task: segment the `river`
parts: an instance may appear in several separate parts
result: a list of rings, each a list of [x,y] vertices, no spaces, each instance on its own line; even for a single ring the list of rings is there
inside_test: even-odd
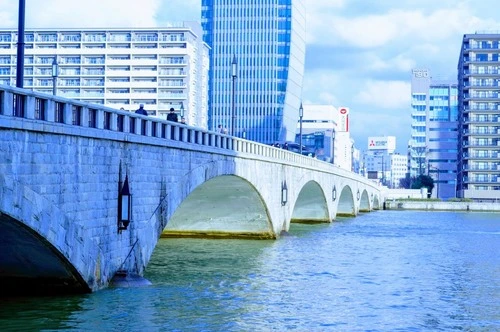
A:
[[[289,234],[275,241],[264,240],[161,239],[144,276],[154,285],[140,288],[110,288],[88,295],[48,297],[20,297],[0,298],[0,326],[3,331],[69,330],[82,331],[398,331],[500,331],[500,214],[490,213],[391,211],[379,211],[336,221],[330,224],[308,225],[292,224]]]

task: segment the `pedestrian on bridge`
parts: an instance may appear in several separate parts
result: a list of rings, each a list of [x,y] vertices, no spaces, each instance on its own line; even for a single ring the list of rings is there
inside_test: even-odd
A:
[[[144,104],[141,103],[139,109],[136,110],[135,113],[138,114],[147,116],[148,114],[146,110],[144,108]]]
[[[178,122],[178,117],[176,113],[175,114],[175,110],[174,108],[170,108],[170,112],[167,116],[167,120],[175,122]]]

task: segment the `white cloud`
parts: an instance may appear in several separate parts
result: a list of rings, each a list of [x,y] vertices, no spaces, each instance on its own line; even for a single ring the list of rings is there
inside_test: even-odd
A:
[[[367,80],[361,84],[358,92],[353,96],[353,99],[360,103],[386,109],[408,109],[410,104],[411,87],[409,82],[401,81],[381,81]]]
[[[93,27],[97,28],[104,27],[153,27],[157,25],[155,18],[159,9],[161,0],[85,0],[84,2],[78,1],[56,0],[46,0],[44,1],[26,1],[25,14],[25,25],[26,29],[35,28],[64,28]],[[7,1],[3,0],[0,4],[10,3],[5,6],[1,6],[0,13],[0,18],[6,18],[0,22],[0,26],[10,28],[17,27],[18,17],[18,4],[12,5],[12,1]]]
[[[387,70],[406,71],[408,72],[417,65],[414,59],[409,58],[409,55],[403,54],[397,54],[395,57],[385,60],[376,52],[371,52],[367,54],[365,61],[367,69],[371,71],[382,71]]]
[[[394,2],[394,8],[386,12],[379,14],[362,15],[349,17],[342,16],[342,12],[337,11],[332,14],[332,5],[324,2],[315,6],[309,17],[315,17],[308,21],[308,33],[307,42],[313,44],[340,45],[349,45],[362,48],[370,48],[399,43],[409,45],[423,41],[431,41],[435,43],[456,34],[461,35],[466,32],[472,32],[483,29],[498,29],[500,25],[498,21],[492,19],[486,20],[480,19],[472,14],[473,10],[462,2],[446,8],[435,8],[430,10],[426,7],[416,7],[402,2]],[[438,1],[435,6],[440,6]]]

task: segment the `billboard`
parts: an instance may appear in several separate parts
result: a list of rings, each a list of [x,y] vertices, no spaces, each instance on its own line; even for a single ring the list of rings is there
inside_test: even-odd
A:
[[[337,131],[342,132],[349,132],[349,108],[345,107],[340,107],[338,113],[339,111],[339,122],[337,128],[338,128]]]
[[[396,147],[396,140],[395,136],[387,136],[385,137],[368,137],[368,149],[371,150],[386,150],[390,153],[394,152],[394,151]]]

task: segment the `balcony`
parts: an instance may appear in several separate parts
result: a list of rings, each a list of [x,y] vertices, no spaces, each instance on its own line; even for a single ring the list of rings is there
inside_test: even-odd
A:
[[[497,151],[489,151],[485,153],[484,152],[480,153],[476,151],[477,152],[466,153],[463,155],[463,159],[467,159],[484,160],[492,160],[490,159],[496,160],[500,159],[500,150],[495,150]]]
[[[492,124],[494,125],[500,123],[500,117],[494,116],[471,116],[467,117],[463,118],[464,123],[469,124]]]
[[[463,169],[470,172],[478,173],[476,172],[495,172],[497,173],[499,169],[499,166],[495,164],[492,164],[487,166],[469,165],[465,165],[467,166]]]
[[[476,139],[471,139],[467,140],[463,140],[463,146],[466,148],[495,148],[495,149],[499,147],[500,145],[500,140],[493,140],[491,139],[486,142],[480,141]]]
[[[473,135],[474,136],[498,136],[499,133],[500,135],[500,129],[494,128],[488,128],[487,130],[483,129],[479,129],[465,130],[464,133],[465,136]]]
[[[499,106],[493,107],[475,106],[468,106],[464,107],[464,111],[467,112],[476,112],[480,113],[485,112],[496,112],[496,113],[500,112],[500,104],[497,105]]]
[[[464,76],[482,76],[486,77],[491,76],[498,76],[496,75],[500,74],[500,70],[499,70],[495,68],[490,68],[486,69],[474,69],[464,70],[463,72]]]

